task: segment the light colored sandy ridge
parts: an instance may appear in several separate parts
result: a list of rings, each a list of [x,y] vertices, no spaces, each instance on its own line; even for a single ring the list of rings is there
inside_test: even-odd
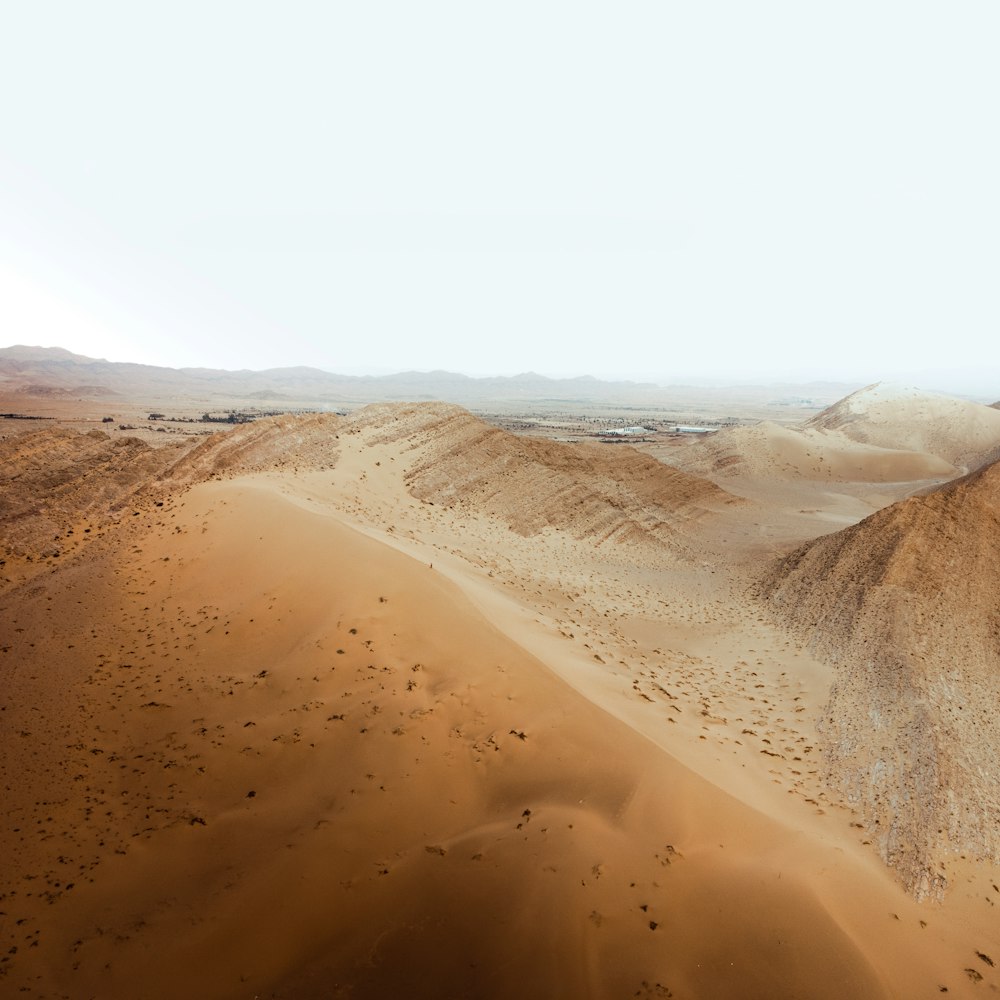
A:
[[[957,467],[964,472],[980,467],[1000,442],[1000,419],[994,408],[974,402],[893,383],[876,383],[846,397],[806,423],[807,428],[841,432],[855,442],[887,448],[907,449],[932,455]]]
[[[848,482],[889,483],[947,480],[996,459],[1000,442],[1000,417],[994,407],[912,388],[879,383],[856,392],[800,424],[788,426],[765,420],[751,427],[726,428],[680,452],[676,459],[685,470],[722,479],[738,476],[786,480],[803,479],[829,483]]]

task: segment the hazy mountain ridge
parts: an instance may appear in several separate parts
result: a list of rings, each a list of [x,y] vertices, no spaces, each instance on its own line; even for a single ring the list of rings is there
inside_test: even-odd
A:
[[[16,346],[0,349],[0,394],[40,398],[54,393],[92,399],[126,397],[156,409],[192,401],[199,406],[226,409],[246,404],[293,408],[343,409],[375,402],[439,401],[477,408],[573,407],[599,403],[617,412],[631,408],[669,409],[679,422],[697,422],[706,410],[735,414],[750,411],[756,414],[816,411],[855,389],[858,383],[806,382],[744,382],[703,385],[704,380],[661,379],[662,385],[649,381],[605,380],[589,375],[555,379],[528,370],[517,375],[475,377],[448,371],[407,371],[386,375],[343,375],[303,365],[257,371],[233,371],[197,367],[177,369],[86,358],[61,349]],[[31,407],[27,399],[10,406],[19,409]]]
[[[573,400],[583,388],[591,395],[614,397],[657,391],[653,384],[628,381],[604,381],[588,376],[558,380],[530,372],[512,376],[473,377],[441,370],[429,372],[408,371],[382,376],[343,375],[308,366],[290,366],[257,371],[245,369],[235,371],[197,367],[179,369],[83,357],[59,348],[14,346],[0,349],[0,387],[16,392],[37,393],[47,387],[92,395],[106,393],[149,394],[170,393],[244,396],[272,391],[290,397],[328,397],[331,402],[366,400],[374,396],[388,400],[424,397],[471,401],[490,398],[527,398],[541,394],[546,398]]]

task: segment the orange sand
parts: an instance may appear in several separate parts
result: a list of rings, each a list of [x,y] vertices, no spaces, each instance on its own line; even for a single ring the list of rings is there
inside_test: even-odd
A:
[[[74,561],[52,566],[0,597],[4,819],[0,837],[4,992],[33,997],[840,997],[974,996],[1000,984],[992,963],[1000,958],[993,870],[956,859],[944,903],[918,904],[879,861],[856,815],[824,787],[816,727],[832,676],[746,595],[738,567],[761,545],[752,505],[725,504],[684,519],[682,548],[601,545],[550,526],[526,536],[471,500],[432,504],[409,493],[406,474],[428,458],[431,446],[373,425],[338,434],[335,461],[206,482],[167,494],[161,508],[142,497]],[[799,513],[777,533],[783,543],[802,526]]]

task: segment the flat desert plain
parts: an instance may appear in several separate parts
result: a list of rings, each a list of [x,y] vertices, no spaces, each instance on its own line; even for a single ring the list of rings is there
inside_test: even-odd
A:
[[[789,998],[978,997],[1000,989],[998,807],[997,474],[1000,409],[909,390],[870,387],[812,415],[784,413],[697,436],[652,431],[634,444],[601,442],[586,422],[479,416],[447,403],[380,403],[344,412],[273,416],[212,434],[121,431],[95,417],[95,404],[21,395],[5,407],[24,415],[34,406],[59,419],[0,425],[0,578],[0,995],[42,998]]]

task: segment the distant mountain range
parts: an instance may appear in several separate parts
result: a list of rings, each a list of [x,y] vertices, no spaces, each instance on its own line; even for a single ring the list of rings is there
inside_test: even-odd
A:
[[[633,382],[604,382],[589,376],[570,379],[553,379],[531,372],[508,377],[475,378],[446,371],[419,372],[411,371],[382,376],[347,376],[305,366],[275,368],[260,371],[199,368],[178,369],[89,358],[60,348],[17,346],[0,348],[0,387],[8,392],[48,395],[55,393],[94,397],[124,395],[170,395],[248,397],[275,400],[342,402],[402,399],[426,399],[462,401],[539,398],[568,400],[656,392],[657,386]]]
[[[557,379],[530,372],[512,376],[474,377],[446,371],[409,371],[383,376],[348,376],[304,366],[232,371],[206,368],[170,368],[89,358],[57,347],[47,348],[17,345],[0,349],[0,392],[49,397],[160,399],[186,398],[214,402],[218,405],[237,400],[286,405],[339,407],[379,401],[446,401],[474,407],[494,403],[610,403],[644,406],[680,405],[709,398],[775,405],[812,406],[818,410],[859,387],[845,383],[698,388],[631,381],[604,381],[591,376]]]

